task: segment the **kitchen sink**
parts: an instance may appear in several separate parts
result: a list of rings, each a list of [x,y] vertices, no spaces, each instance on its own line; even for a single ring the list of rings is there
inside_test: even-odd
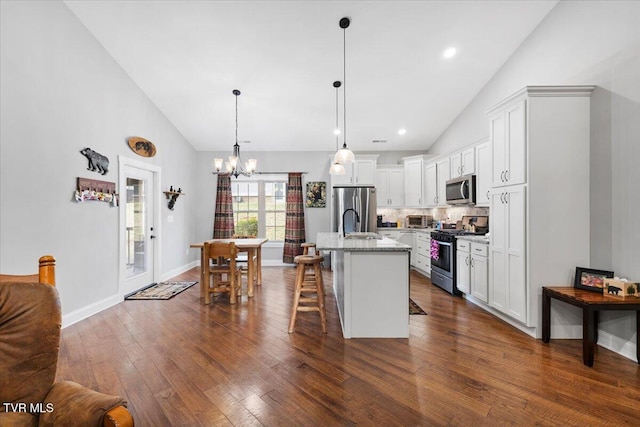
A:
[[[347,239],[371,240],[378,240],[383,239],[381,238],[383,237],[376,233],[372,232],[351,232],[346,234],[344,238]]]

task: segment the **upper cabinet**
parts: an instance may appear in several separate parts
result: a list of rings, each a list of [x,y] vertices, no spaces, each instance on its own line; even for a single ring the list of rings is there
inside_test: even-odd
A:
[[[346,173],[343,175],[331,175],[331,185],[334,186],[338,185],[347,186],[358,186],[375,185],[376,181],[377,159],[379,155],[356,155],[355,162],[345,166]]]
[[[403,158],[404,168],[404,203],[405,207],[422,207],[424,196],[423,192],[424,172],[424,156],[413,156],[411,157]]]
[[[377,207],[404,207],[404,166],[379,166],[376,173],[376,180],[375,184],[377,191]]]
[[[475,147],[471,147],[458,152],[457,152],[450,156],[450,178],[456,178],[462,176],[476,173]]]
[[[484,142],[476,147],[476,206],[481,207],[488,207],[490,203],[490,195],[491,179],[492,175],[491,170],[491,154],[489,142]]]
[[[425,199],[424,206],[430,208],[447,206],[446,199],[446,181],[450,179],[450,157],[446,157],[429,164],[425,168]]]
[[[526,179],[526,130],[525,126],[526,108],[526,103],[525,99],[521,99],[496,110],[490,117],[490,133],[492,168],[492,176],[491,187],[499,187],[510,185],[523,184]]]

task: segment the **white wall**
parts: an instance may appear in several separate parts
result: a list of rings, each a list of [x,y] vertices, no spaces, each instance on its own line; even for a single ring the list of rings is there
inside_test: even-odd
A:
[[[118,182],[118,155],[124,155],[162,168],[162,188],[181,187],[187,195],[179,199],[172,213],[163,199],[160,229],[163,245],[161,252],[161,273],[183,269],[193,258],[185,252],[195,237],[194,213],[197,203],[195,180],[196,153],[183,137],[116,63],[62,2],[9,2],[1,1],[1,33],[0,198],[0,269],[3,273],[26,274],[36,271],[38,256],[51,253],[57,260],[57,286],[61,296],[63,316],[118,299],[118,209],[101,202],[77,203],[71,200],[78,176],[114,182]],[[87,170],[87,160],[78,151],[88,146],[110,158],[110,171],[104,176]],[[129,136],[142,136],[154,142],[158,152],[154,158],[146,159],[135,155],[125,142]],[[166,218],[169,212],[174,216],[175,222],[167,223]]]
[[[435,154],[447,152],[488,135],[489,129],[485,111],[499,101],[526,85],[597,85],[591,100],[591,181],[585,184],[591,186],[591,229],[584,232],[591,232],[591,267],[612,270],[617,274],[640,282],[640,200],[636,186],[640,179],[640,104],[640,1],[561,1],[429,150]],[[600,329],[606,333],[600,335],[600,341],[614,350],[634,355],[637,338],[634,313],[606,312],[601,317]],[[571,221],[571,212],[563,212],[556,216],[557,221]]]

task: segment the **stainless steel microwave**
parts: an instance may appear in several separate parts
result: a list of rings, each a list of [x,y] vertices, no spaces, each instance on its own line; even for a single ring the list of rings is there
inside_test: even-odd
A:
[[[467,175],[446,181],[446,201],[448,205],[465,204],[476,204],[476,175]]]

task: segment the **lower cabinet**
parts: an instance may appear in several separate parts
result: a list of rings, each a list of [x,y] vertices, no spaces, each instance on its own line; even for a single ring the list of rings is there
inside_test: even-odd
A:
[[[457,239],[457,253],[456,257],[457,265],[457,288],[463,293],[472,295],[481,301],[487,303],[488,301],[488,245],[482,243],[474,242],[462,239]]]
[[[423,274],[430,276],[431,270],[430,245],[431,241],[430,232],[417,231],[415,232],[416,248],[415,252],[412,256],[412,265]]]

